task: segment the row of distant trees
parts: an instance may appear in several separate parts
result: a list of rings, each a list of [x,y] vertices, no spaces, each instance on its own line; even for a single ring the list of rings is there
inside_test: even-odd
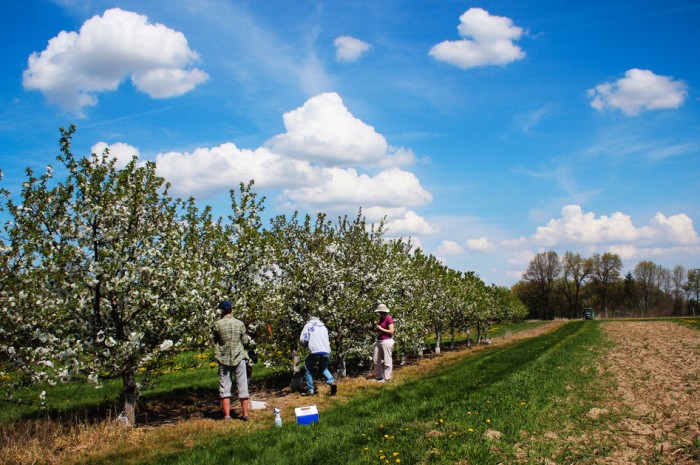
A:
[[[609,252],[588,257],[569,251],[560,257],[555,251],[545,251],[537,254],[531,261],[521,280],[513,286],[512,290],[528,308],[530,318],[552,319],[556,317],[567,318],[581,318],[584,308],[591,307],[600,315],[606,317],[640,317],[697,315],[700,311],[700,268],[686,270],[681,264],[669,269],[650,261],[641,261],[623,276],[623,264],[619,255]]]
[[[123,382],[125,414],[133,424],[138,394],[138,373],[148,376],[171,351],[208,348],[211,323],[218,317],[217,303],[224,298],[233,302],[235,316],[245,321],[258,344],[260,359],[272,363],[290,363],[302,326],[312,314],[321,318],[329,328],[335,361],[342,377],[350,360],[366,360],[375,334],[372,324],[378,302],[387,304],[397,322],[396,351],[401,354],[420,353],[425,349],[427,336],[435,336],[437,351],[443,338],[469,327],[482,335],[494,321],[524,318],[528,310],[506,288],[485,285],[474,273],[451,270],[433,256],[411,248],[410,241],[386,238],[383,222],[376,225],[367,224],[360,210],[356,218],[341,217],[334,223],[323,214],[313,217],[277,216],[264,228],[260,217],[265,203],[252,190],[253,182],[231,193],[231,212],[226,218],[214,216],[210,207],[199,208],[193,199],[183,200],[170,197],[166,181],[156,175],[156,164],[133,161],[120,170],[108,152],[78,159],[70,150],[74,127],[61,131],[59,170],[36,174],[30,168],[17,200],[7,191],[0,207],[10,219],[4,225],[0,246],[0,383],[9,397],[19,385],[85,380],[98,386],[103,378],[121,378]]]

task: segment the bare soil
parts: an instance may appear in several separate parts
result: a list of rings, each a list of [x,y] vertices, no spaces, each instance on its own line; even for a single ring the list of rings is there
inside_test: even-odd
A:
[[[613,438],[612,450],[598,463],[615,464],[700,464],[700,332],[669,322],[627,322],[606,322],[602,327],[614,345],[608,354],[607,368],[614,377],[617,386],[610,394],[606,409],[621,414],[619,420],[614,421],[595,435],[601,440]]]

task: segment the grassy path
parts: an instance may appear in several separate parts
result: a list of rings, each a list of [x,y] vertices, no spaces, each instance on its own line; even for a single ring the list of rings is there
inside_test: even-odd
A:
[[[575,444],[568,444],[548,433],[566,428],[574,433],[577,428],[588,428],[586,414],[596,403],[601,380],[593,362],[604,340],[596,322],[573,322],[542,336],[501,347],[492,347],[476,356],[457,361],[426,378],[386,386],[378,392],[360,394],[347,403],[324,411],[318,424],[306,428],[286,423],[282,429],[267,428],[244,435],[230,437],[184,453],[162,457],[151,463],[174,464],[248,463],[252,464],[385,463],[411,464],[428,463],[478,463],[483,464],[520,461],[536,463],[545,458],[570,462],[591,451],[577,450]]]

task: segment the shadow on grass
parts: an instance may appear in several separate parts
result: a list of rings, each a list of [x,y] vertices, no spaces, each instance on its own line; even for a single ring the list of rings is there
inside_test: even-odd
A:
[[[189,373],[185,371],[177,374],[180,378],[176,382],[180,386],[173,386],[170,375],[163,375],[155,379],[152,388],[145,390],[140,396],[137,408],[137,426],[153,426],[197,418],[220,418],[220,409],[217,379],[208,372],[194,371]],[[4,410],[17,412],[7,414],[8,419],[2,422],[6,424],[45,419],[50,419],[66,425],[83,424],[94,424],[106,420],[115,420],[123,409],[123,401],[119,394],[121,386],[118,380],[108,380],[111,384],[103,394],[104,398],[85,401],[78,405],[76,399],[84,398],[86,391],[95,396],[95,388],[87,383],[76,383],[70,386],[59,386],[61,393],[54,395],[69,405],[40,409],[36,402],[24,400],[16,401],[4,401],[0,406]],[[291,373],[274,372],[258,375],[254,374],[250,385],[252,393],[264,391],[274,397],[279,392],[290,385]],[[187,386],[189,378],[192,382]]]

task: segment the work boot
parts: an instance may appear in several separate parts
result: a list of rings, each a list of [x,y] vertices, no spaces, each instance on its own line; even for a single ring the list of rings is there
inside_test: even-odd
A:
[[[330,394],[331,396],[335,396],[337,393],[337,386],[335,382],[330,385]]]

